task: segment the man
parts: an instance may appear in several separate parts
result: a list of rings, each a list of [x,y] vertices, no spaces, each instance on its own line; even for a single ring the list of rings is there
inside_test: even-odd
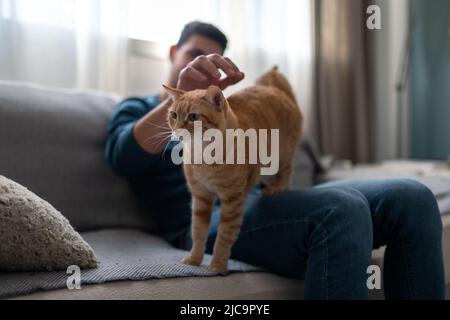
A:
[[[241,232],[232,250],[232,258],[263,267],[281,275],[305,279],[305,299],[366,299],[368,295],[367,281],[372,249],[387,245],[384,270],[384,288],[387,299],[443,299],[445,294],[442,249],[442,225],[436,201],[432,193],[424,186],[412,180],[334,182],[305,190],[293,190],[262,198],[259,188],[255,188],[248,196]],[[155,96],[127,99],[118,106],[109,127],[109,136],[106,147],[106,158],[117,172],[127,177],[140,202],[158,223],[160,235],[174,246],[189,250],[192,242],[190,235],[190,196],[181,168],[170,161],[170,152],[175,143],[166,145],[170,131],[166,123],[167,110],[171,102],[163,92]],[[242,80],[245,76],[234,63],[223,55],[228,41],[221,31],[211,25],[193,21],[185,27],[178,43],[169,50],[172,67],[166,84],[184,90],[206,88],[212,84],[225,88]],[[214,209],[206,251],[211,254],[220,218],[220,205]],[[225,71],[226,77],[221,79],[219,69]]]

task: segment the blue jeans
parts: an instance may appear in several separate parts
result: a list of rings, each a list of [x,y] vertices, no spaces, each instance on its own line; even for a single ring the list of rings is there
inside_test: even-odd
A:
[[[442,223],[436,201],[431,191],[421,184],[412,180],[374,180],[370,181],[348,181],[327,183],[310,189],[290,191],[262,198],[259,189],[254,189],[247,198],[244,221],[237,241],[232,249],[232,258],[268,269],[272,272],[288,277],[305,279],[305,299],[368,299],[367,278],[367,268],[371,263],[372,249],[387,245],[384,262],[383,279],[384,292],[387,299],[445,299],[444,270],[442,252]],[[220,217],[220,209],[218,205],[214,211],[206,251],[212,253]],[[183,249],[189,250],[192,243],[190,232],[186,231]]]

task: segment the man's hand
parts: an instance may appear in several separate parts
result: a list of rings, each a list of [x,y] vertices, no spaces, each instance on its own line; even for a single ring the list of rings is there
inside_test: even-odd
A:
[[[223,90],[229,86],[237,83],[244,79],[245,76],[229,58],[216,54],[206,55],[199,56],[188,64],[185,68],[180,71],[177,88],[186,91],[198,89],[206,89],[211,85],[217,86]],[[221,78],[220,68],[225,74],[227,76],[222,79]]]
[[[223,90],[229,86],[237,83],[244,79],[244,75],[230,59],[217,54],[206,55],[199,56],[187,65],[180,73],[177,88],[186,91],[198,89],[206,89],[211,85],[215,85]],[[167,111],[172,103],[170,99],[165,99],[162,103],[137,122],[134,128],[134,136],[138,144],[147,152],[151,154],[160,154],[163,150],[166,144],[166,140],[170,135],[170,129],[167,123]],[[222,70],[226,75],[222,80],[220,70]]]

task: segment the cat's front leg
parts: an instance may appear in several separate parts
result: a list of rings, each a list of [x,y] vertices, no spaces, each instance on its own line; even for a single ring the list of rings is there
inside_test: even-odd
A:
[[[191,265],[198,266],[202,263],[204,255],[210,222],[215,195],[204,189],[200,190],[196,189],[192,194],[192,214],[191,235],[193,244],[189,255],[182,260],[182,263]]]
[[[224,273],[228,271],[228,263],[231,253],[231,249],[239,234],[243,219],[243,212],[245,197],[246,196],[245,192],[229,192],[220,195],[221,205],[221,218],[215,243],[213,257],[208,269],[213,272]]]

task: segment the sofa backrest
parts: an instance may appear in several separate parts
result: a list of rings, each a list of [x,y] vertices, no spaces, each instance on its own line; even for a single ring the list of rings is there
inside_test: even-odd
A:
[[[80,231],[104,228],[113,228],[117,227],[146,229],[151,231],[155,229],[147,214],[140,209],[125,179],[116,175],[104,160],[104,145],[106,137],[106,127],[118,99],[92,92],[66,91],[32,85],[0,81],[0,174],[21,184],[49,202],[66,216],[74,227]]]

